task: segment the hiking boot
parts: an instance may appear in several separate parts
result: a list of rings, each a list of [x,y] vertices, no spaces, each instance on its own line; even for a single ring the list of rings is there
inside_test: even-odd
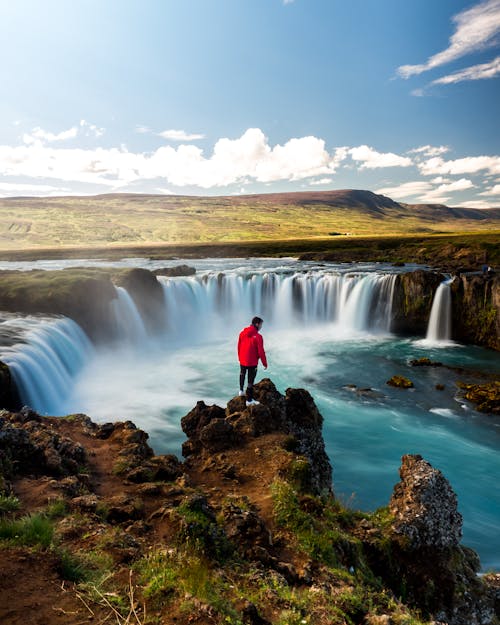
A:
[[[242,390],[240,390],[238,394],[239,397],[240,395],[240,397],[245,395],[245,392]]]
[[[253,399],[249,401],[246,401],[246,405],[247,407],[251,406],[255,406],[260,404],[260,402],[256,400]]]

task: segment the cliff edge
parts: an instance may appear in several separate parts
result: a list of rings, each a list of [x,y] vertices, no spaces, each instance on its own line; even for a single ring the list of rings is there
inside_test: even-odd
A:
[[[369,515],[347,509],[334,498],[330,465],[323,443],[322,417],[308,391],[289,388],[283,396],[267,378],[254,387],[260,405],[247,408],[242,398],[231,399],[225,409],[200,402],[181,420],[187,439],[183,446],[184,463],[170,455],[156,455],[148,443],[148,435],[129,422],[95,424],[86,416],[42,417],[28,409],[0,414],[0,619],[3,625],[61,622],[70,625],[85,622],[188,624],[243,624],[422,625],[430,620],[451,625],[488,625],[498,622],[498,578],[477,578],[479,563],[476,554],[460,545],[461,521],[453,491],[443,475],[418,456],[406,456],[389,507]]]

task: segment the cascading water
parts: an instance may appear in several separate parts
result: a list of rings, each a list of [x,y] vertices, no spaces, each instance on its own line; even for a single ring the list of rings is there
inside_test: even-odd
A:
[[[451,340],[451,295],[450,286],[452,278],[441,283],[438,287],[435,293],[428,325],[425,342],[436,343],[449,343]]]
[[[285,332],[295,327],[323,326],[325,331],[342,339],[360,333],[388,333],[390,326],[395,274],[340,274],[317,271],[289,273],[213,273],[202,276],[179,278],[160,278],[164,292],[165,314],[165,330],[154,337],[149,336],[137,307],[126,289],[117,286],[117,295],[110,307],[110,321],[115,330],[114,348],[123,352],[124,347],[143,353],[154,350],[154,345],[170,352],[180,347],[199,345],[208,341],[224,339],[233,334],[255,314],[263,314],[268,324],[276,330]],[[79,326],[68,318],[44,323],[26,335],[22,342],[4,351],[3,358],[11,368],[22,402],[42,413],[62,413],[66,408],[65,401],[75,383],[75,378],[88,359],[92,350],[88,339]]]
[[[88,359],[93,349],[88,337],[75,322],[67,318],[60,318],[27,330],[22,343],[17,343],[3,350],[1,358],[8,365],[23,403],[43,413],[50,414],[58,414],[77,375]]]
[[[219,334],[217,329],[224,332],[233,331],[246,322],[255,314],[261,314],[273,328],[286,329],[296,325],[332,324],[346,336],[361,332],[377,333],[390,331],[395,274],[338,274],[319,272],[284,274],[269,273],[248,275],[222,274],[183,279],[173,278],[160,278],[164,289],[169,331],[179,337],[188,335],[190,342],[199,334],[205,337],[214,338]]]

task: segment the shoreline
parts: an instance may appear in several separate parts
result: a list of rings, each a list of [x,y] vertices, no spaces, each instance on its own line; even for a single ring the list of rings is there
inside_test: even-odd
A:
[[[296,257],[301,260],[325,260],[341,262],[394,262],[431,264],[455,270],[462,265],[468,268],[477,268],[484,263],[495,265],[500,262],[500,232],[470,234],[462,233],[426,236],[348,237],[243,241],[208,243],[167,244],[163,243],[137,244],[110,246],[35,248],[16,250],[0,250],[0,261],[30,261],[68,258],[79,259],[106,259],[145,257],[157,260],[167,260],[203,258]]]

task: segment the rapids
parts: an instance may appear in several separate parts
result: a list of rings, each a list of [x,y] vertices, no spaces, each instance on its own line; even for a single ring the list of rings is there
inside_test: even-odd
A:
[[[24,401],[43,414],[85,413],[97,420],[130,419],[150,433],[154,450],[179,454],[183,437],[178,420],[200,399],[223,406],[238,390],[238,371],[235,348],[237,333],[257,313],[266,320],[262,330],[269,361],[268,372],[259,369],[258,379],[268,375],[282,393],[288,386],[308,388],[325,418],[324,431],[326,446],[333,464],[335,493],[352,506],[371,510],[388,502],[403,453],[419,453],[445,474],[458,494],[460,510],[464,517],[464,543],[479,551],[484,569],[500,569],[500,495],[496,479],[500,472],[500,428],[493,418],[478,413],[455,398],[454,373],[446,368],[409,367],[409,359],[426,356],[453,366],[492,371],[498,368],[497,354],[483,349],[452,344],[441,334],[428,333],[427,340],[398,338],[390,334],[392,298],[395,278],[394,267],[301,263],[288,259],[217,260],[187,261],[198,269],[196,276],[160,279],[164,293],[164,325],[156,335],[149,335],[130,295],[120,288],[109,312],[118,331],[115,341],[93,346],[76,323],[63,318],[0,316],[0,358],[9,364]],[[408,391],[389,387],[385,383],[395,373],[412,378],[416,388]],[[166,262],[126,258],[120,266],[164,267]],[[435,298],[443,312],[436,312],[436,327],[442,327],[442,314],[449,314],[437,292]],[[66,261],[47,261],[36,268],[64,268]],[[435,390],[436,383],[445,384],[445,391]],[[85,261],[88,266],[101,261]]]

